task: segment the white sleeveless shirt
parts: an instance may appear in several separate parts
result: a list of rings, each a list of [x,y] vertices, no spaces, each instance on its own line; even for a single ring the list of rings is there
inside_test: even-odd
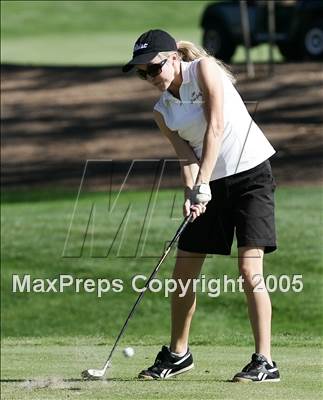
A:
[[[252,119],[239,94],[226,74],[221,69],[221,75],[223,87],[223,96],[224,130],[221,145],[216,164],[209,180],[214,180],[248,170],[258,165],[273,155],[275,151],[260,129]],[[189,143],[197,157],[200,161],[202,155],[203,141],[207,126],[203,108],[203,94],[197,83],[197,67],[199,60],[195,60],[191,62],[181,62],[182,84],[179,90],[180,100],[176,98],[168,91],[164,91],[154,108],[163,115],[166,126],[176,134]]]

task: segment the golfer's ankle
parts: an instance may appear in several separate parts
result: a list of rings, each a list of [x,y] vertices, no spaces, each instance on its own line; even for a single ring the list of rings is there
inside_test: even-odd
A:
[[[174,344],[176,345],[171,344],[169,347],[171,353],[181,356],[186,354],[188,346],[186,345],[188,344]]]
[[[271,354],[267,352],[263,352],[259,351],[259,353],[263,355],[267,360],[267,362],[271,365],[273,365],[272,358],[271,359]]]

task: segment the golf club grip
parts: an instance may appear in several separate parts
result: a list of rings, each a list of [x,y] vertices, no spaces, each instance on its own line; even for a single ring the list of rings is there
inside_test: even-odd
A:
[[[109,364],[111,358],[117,346],[119,341],[123,334],[126,328],[128,323],[132,316],[138,304],[139,304],[151,281],[157,273],[162,263],[168,254],[173,245],[179,237],[186,227],[192,218],[192,213],[186,217],[178,229],[175,235],[159,260],[158,263],[148,279],[144,287],[145,289],[139,295],[130,312],[111,350],[108,358],[106,362],[105,367]]]
[[[187,216],[186,216],[180,227],[178,229],[175,235],[173,240],[174,242],[177,241],[177,240],[186,227],[191,221],[193,214],[191,213]]]

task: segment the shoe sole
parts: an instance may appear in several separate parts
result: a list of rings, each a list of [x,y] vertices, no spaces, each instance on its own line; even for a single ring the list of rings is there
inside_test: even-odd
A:
[[[262,381],[254,381],[250,379],[243,378],[237,377],[232,380],[232,382],[245,383],[268,383],[273,382],[271,383],[280,382],[280,378],[272,379],[266,379]]]
[[[153,377],[149,375],[139,374],[138,377],[139,379],[150,380],[156,380],[160,379],[162,380],[167,379],[185,372],[187,372],[192,369],[194,368],[194,363],[189,366],[171,374],[167,375],[167,377],[163,378],[158,377],[158,378]]]

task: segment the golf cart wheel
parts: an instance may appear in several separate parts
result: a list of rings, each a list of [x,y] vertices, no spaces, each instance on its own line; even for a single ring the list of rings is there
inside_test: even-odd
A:
[[[235,51],[236,46],[233,40],[230,35],[225,29],[220,26],[216,28],[208,28],[204,31],[203,38],[203,46],[209,54],[226,62],[230,61]]]
[[[303,45],[304,53],[305,57],[314,60],[319,60],[323,59],[323,20],[315,21],[306,28],[304,29],[303,36]]]

